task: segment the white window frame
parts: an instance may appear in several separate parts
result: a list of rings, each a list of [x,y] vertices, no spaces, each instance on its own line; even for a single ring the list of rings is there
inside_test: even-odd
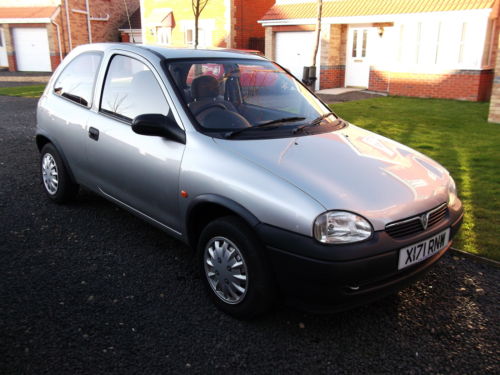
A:
[[[437,65],[441,62],[439,58],[440,54],[440,49],[442,52],[443,46],[442,47],[443,41],[443,23],[440,21],[438,21],[437,26],[437,32],[435,42],[435,49],[434,64]]]
[[[466,51],[467,34],[467,30],[469,27],[469,22],[462,22],[461,25],[460,32],[459,51],[457,60],[460,65],[464,63],[464,58]]]
[[[417,22],[416,27],[415,51],[415,64],[418,65],[421,63],[421,55],[420,57],[421,52],[422,34],[422,26],[423,22]]]
[[[157,28],[156,26],[156,40],[158,44],[167,45],[171,44],[172,36],[172,29],[173,28],[169,27],[158,26]]]
[[[392,49],[393,52],[380,57],[377,63],[381,68],[390,69],[400,72],[429,73],[437,73],[449,70],[481,70],[495,63],[490,60],[491,50],[491,34],[487,31],[493,27],[485,12],[472,14],[469,18],[469,12],[456,13],[461,17],[456,17],[451,13],[445,15],[438,13],[419,18],[407,16],[399,16],[393,27],[386,30],[387,38],[381,38],[380,42],[387,47],[380,46],[380,51]],[[467,23],[465,33],[463,29],[463,22]]]
[[[200,19],[198,25],[198,47],[208,47],[212,46],[212,34],[215,27],[215,19]],[[190,46],[194,46],[195,33],[195,29],[194,20],[181,20],[181,29],[184,35],[184,44]],[[188,39],[188,34],[189,30],[191,33],[191,40]]]

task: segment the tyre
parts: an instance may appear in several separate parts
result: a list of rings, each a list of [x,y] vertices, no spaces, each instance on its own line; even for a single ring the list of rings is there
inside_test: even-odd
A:
[[[40,156],[40,165],[42,184],[46,193],[50,199],[58,203],[63,203],[73,200],[78,191],[78,185],[74,183],[68,173],[68,171],[55,147],[50,143],[43,146]]]
[[[213,301],[221,310],[237,318],[251,318],[267,311],[272,305],[274,294],[274,284],[271,278],[267,263],[264,258],[260,242],[249,226],[241,218],[234,216],[227,216],[212,221],[205,227],[200,236],[197,252],[202,278]]]

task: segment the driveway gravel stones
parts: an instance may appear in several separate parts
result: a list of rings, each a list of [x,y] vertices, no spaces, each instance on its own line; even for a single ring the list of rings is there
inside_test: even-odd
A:
[[[344,374],[401,373],[500,374],[499,268],[449,253],[419,282],[394,296],[357,309],[332,315],[311,315],[281,306],[268,315],[253,321],[238,321],[218,311],[210,302],[202,288],[190,250],[184,245],[95,195],[84,191],[73,204],[62,206],[51,203],[44,195],[38,175],[38,154],[33,139],[36,100],[0,96],[0,374],[199,373],[267,373]]]

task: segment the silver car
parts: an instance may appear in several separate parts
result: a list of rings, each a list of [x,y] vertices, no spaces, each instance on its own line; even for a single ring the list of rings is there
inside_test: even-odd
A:
[[[392,293],[433,264],[447,251],[462,221],[463,211],[453,180],[444,168],[424,155],[396,142],[355,126],[340,118],[282,67],[262,57],[231,50],[191,50],[120,44],[93,44],[75,48],[53,74],[38,104],[36,142],[41,154],[40,167],[44,189],[50,199],[60,204],[74,198],[80,186],[90,189],[188,244],[195,250],[203,282],[216,305],[235,317],[250,317],[268,310],[279,297],[310,310],[334,310],[347,308]]]

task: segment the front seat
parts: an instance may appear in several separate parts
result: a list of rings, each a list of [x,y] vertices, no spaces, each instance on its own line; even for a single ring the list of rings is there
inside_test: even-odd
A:
[[[251,126],[249,122],[242,116],[238,113],[236,107],[230,102],[225,100],[219,94],[219,84],[215,77],[208,75],[204,75],[196,78],[192,81],[191,90],[191,94],[194,101],[188,104],[188,107],[201,125],[206,128],[217,129],[237,129]]]
[[[204,110],[213,107],[218,107],[223,106],[228,110],[235,112],[237,112],[236,108],[231,102],[224,100],[222,96],[219,95],[219,85],[217,79],[210,75],[203,75],[193,79],[191,86],[191,93],[193,100],[188,106],[195,116],[199,114]]]

